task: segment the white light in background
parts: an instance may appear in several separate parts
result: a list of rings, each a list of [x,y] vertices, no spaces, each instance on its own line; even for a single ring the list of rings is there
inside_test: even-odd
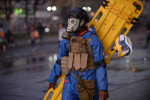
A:
[[[45,32],[49,32],[51,30],[49,28],[45,28]]]
[[[47,11],[51,11],[52,9],[53,8],[49,6],[48,8],[47,6]]]
[[[91,7],[87,7],[87,11],[91,11]]]
[[[52,20],[55,21],[59,20],[59,17],[57,16],[52,16]]]
[[[54,11],[58,10],[57,9],[56,6],[53,6],[52,9]]]
[[[86,7],[84,7],[82,8],[86,11],[87,10]]]
[[[48,58],[51,63],[53,60],[52,56],[51,56]]]
[[[57,59],[57,54],[54,54],[53,57],[54,61],[58,60]]]
[[[91,7],[87,7],[87,9],[86,7],[87,11],[91,12],[89,11],[91,11]]]

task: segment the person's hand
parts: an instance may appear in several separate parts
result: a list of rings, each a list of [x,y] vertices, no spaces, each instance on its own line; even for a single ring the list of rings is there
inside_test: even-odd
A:
[[[52,88],[55,89],[55,85],[57,85],[53,83],[49,83],[49,85],[48,89]]]
[[[109,96],[108,91],[102,90],[100,91],[99,92],[99,96],[100,100],[106,100]]]

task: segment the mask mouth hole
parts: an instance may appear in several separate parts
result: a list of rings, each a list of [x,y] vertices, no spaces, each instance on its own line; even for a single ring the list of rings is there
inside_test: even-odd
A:
[[[67,32],[71,33],[70,29],[69,31],[68,29]]]
[[[72,32],[71,29],[67,29],[67,32],[71,33]]]

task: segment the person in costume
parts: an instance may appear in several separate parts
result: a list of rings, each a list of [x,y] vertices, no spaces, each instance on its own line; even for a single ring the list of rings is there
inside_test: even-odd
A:
[[[109,97],[108,90],[108,85],[107,74],[106,65],[104,61],[104,49],[102,44],[95,32],[95,28],[90,28],[86,26],[86,22],[87,24],[89,20],[89,18],[86,11],[81,8],[75,8],[69,12],[68,19],[67,33],[72,36],[62,37],[64,38],[60,43],[60,47],[58,55],[58,58],[53,67],[49,78],[49,88],[54,88],[55,90],[55,85],[57,80],[59,76],[63,75],[67,75],[65,77],[63,89],[62,94],[62,100],[99,100],[99,97],[101,100],[105,100]]]

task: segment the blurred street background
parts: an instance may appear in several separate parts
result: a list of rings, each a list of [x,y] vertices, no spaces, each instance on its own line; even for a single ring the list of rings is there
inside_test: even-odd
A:
[[[48,88],[48,79],[53,65],[57,58],[57,54],[59,49],[59,40],[60,42],[59,34],[66,29],[67,21],[67,14],[71,9],[76,7],[80,7],[86,10],[91,20],[94,15],[102,3],[102,0],[0,0],[0,31],[2,35],[1,36],[5,36],[5,38],[0,45],[0,100],[42,100],[46,93]],[[149,43],[150,37],[150,0],[142,0],[144,7],[144,11],[140,17],[138,22],[129,33],[128,37],[129,36],[132,42],[133,48],[133,53],[129,56],[124,57],[120,58],[113,57],[111,61],[107,66],[108,73],[109,87],[109,92],[110,96],[108,100],[150,100],[150,47]]]

